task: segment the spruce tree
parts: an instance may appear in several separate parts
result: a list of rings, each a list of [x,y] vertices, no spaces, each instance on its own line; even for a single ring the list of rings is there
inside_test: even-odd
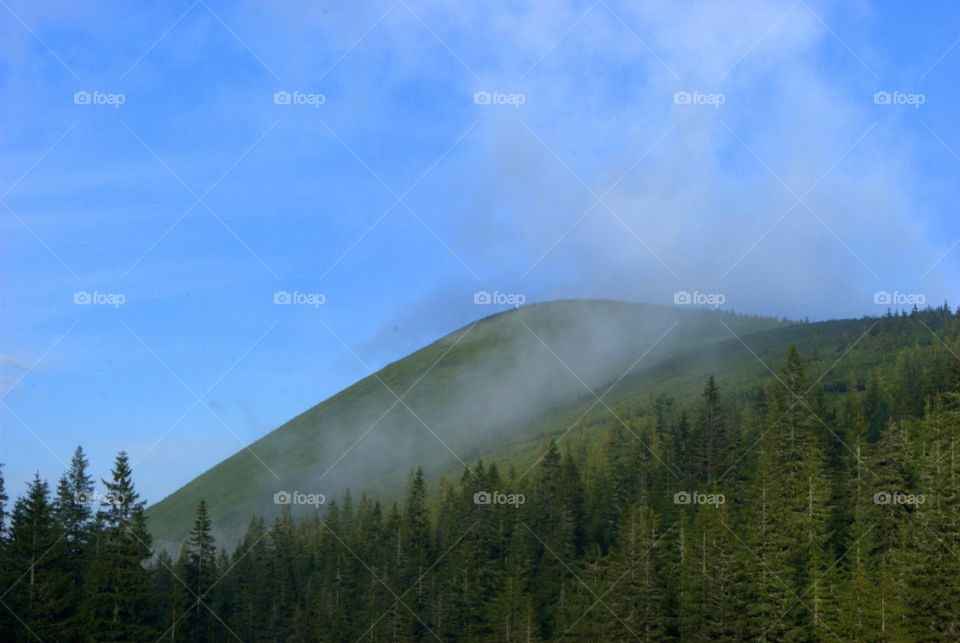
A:
[[[232,557],[233,570],[230,575],[235,587],[235,600],[229,622],[231,628],[244,640],[259,640],[268,636],[269,632],[266,627],[263,616],[268,613],[269,599],[267,580],[267,529],[263,517],[253,517],[250,522],[243,538],[238,545]]]
[[[88,551],[91,534],[94,496],[94,484],[92,476],[87,473],[88,461],[81,447],[78,446],[71,461],[70,468],[60,479],[54,504],[56,517],[64,536],[64,566],[62,571],[65,576],[69,595],[67,599],[69,614],[68,619],[70,631],[79,631],[81,616],[82,594],[86,569],[89,563]]]
[[[140,640],[158,635],[155,626],[157,619],[153,590],[154,583],[153,572],[144,565],[152,555],[151,547],[152,539],[147,528],[144,507],[135,488],[127,454],[121,450],[116,459],[110,480],[102,480],[107,492],[98,514],[93,531],[94,543],[90,565],[86,577],[82,610],[85,627],[90,637],[105,641]]]
[[[7,552],[11,584],[0,597],[23,626],[17,628],[24,641],[37,637],[53,640],[77,636],[70,623],[70,583],[64,573],[66,550],[62,530],[56,521],[47,483],[36,474],[28,485],[26,495],[16,500],[11,517],[10,540]]]
[[[3,463],[0,463],[0,552],[6,544],[8,538],[7,511],[7,503],[9,499],[5,491],[3,471]]]
[[[960,561],[955,554],[960,548],[960,470],[956,442],[957,420],[942,422],[939,418],[928,417],[923,427],[929,446],[921,456],[915,497],[925,500],[907,509],[903,516],[906,541],[909,545],[906,561],[908,571],[906,599],[909,617],[908,624],[914,636],[931,640],[954,641],[960,637]]]
[[[290,505],[284,505],[274,523],[269,536],[270,543],[268,549],[268,584],[270,600],[269,611],[263,617],[268,625],[268,631],[279,640],[284,640],[292,634],[292,627],[297,608],[297,597],[301,594],[295,571],[297,552],[294,523]],[[335,538],[330,532],[324,537]]]
[[[208,594],[217,578],[216,553],[215,541],[211,533],[211,524],[205,500],[201,499],[197,505],[194,524],[187,541],[186,558],[179,566],[179,578],[186,587],[186,604],[182,606],[184,617],[179,626],[182,633],[192,640],[203,641],[214,640],[217,630],[221,627],[212,611],[211,598]]]
[[[8,517],[6,504],[8,499],[5,489],[2,463],[0,463],[0,586],[7,588],[14,582],[14,571],[10,566],[8,554]],[[13,615],[9,609],[0,609],[0,631],[11,632],[15,629]]]
[[[422,469],[418,467],[413,474],[405,501],[401,524],[401,588],[393,591],[405,592],[407,587],[411,589],[401,602],[401,618],[404,623],[405,636],[411,640],[421,640],[431,636],[429,629],[429,598],[424,580],[424,576],[433,559],[431,543],[431,534],[426,501],[426,489]]]
[[[809,394],[804,365],[796,347],[791,345],[779,379],[783,386],[777,390],[778,436],[771,444],[777,481],[771,500],[773,512],[773,530],[778,540],[775,557],[780,579],[790,591],[785,603],[777,607],[787,625],[787,636],[795,636],[802,631],[812,631],[819,623],[822,592],[818,587],[819,580],[830,565],[824,552],[829,535],[827,531],[828,519],[826,502],[829,495],[829,484],[826,476],[823,450],[826,432],[818,420],[821,411],[816,397]]]
[[[726,470],[729,458],[725,456],[732,446],[728,441],[725,430],[725,424],[721,413],[719,389],[712,374],[708,379],[702,395],[703,403],[697,430],[697,454],[696,469],[698,479],[706,483],[707,487],[711,487]]]
[[[666,639],[668,628],[668,601],[666,584],[663,576],[665,572],[662,554],[664,535],[659,532],[656,515],[648,508],[639,503],[631,511],[623,526],[618,553],[614,556],[613,579],[615,583],[604,599],[629,628],[643,640],[657,641]],[[618,622],[609,624],[615,629],[620,628],[615,636],[625,638],[628,634]],[[611,620],[610,614],[603,614],[603,620]],[[599,607],[593,609],[605,610]]]

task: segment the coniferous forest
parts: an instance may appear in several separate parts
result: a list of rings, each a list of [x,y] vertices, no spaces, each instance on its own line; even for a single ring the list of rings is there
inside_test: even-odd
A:
[[[0,643],[619,643],[960,643],[960,0],[169,0],[164,2],[0,0]]]
[[[960,641],[960,360],[941,336],[956,344],[960,318],[945,308],[882,318],[876,332],[893,346],[921,324],[931,331],[928,340],[889,351],[882,364],[839,383],[811,370],[804,355],[790,345],[765,379],[736,394],[727,394],[724,381],[710,376],[695,400],[683,403],[662,392],[612,414],[606,422],[582,423],[563,436],[545,437],[541,457],[528,468],[477,460],[455,478],[428,485],[419,467],[412,471],[403,497],[386,505],[362,493],[328,500],[321,510],[295,519],[287,506],[273,521],[252,515],[245,536],[229,551],[215,543],[205,502],[198,503],[193,531],[177,557],[155,552],[127,455],[121,452],[99,488],[81,447],[55,486],[37,476],[12,503],[0,487],[0,514],[3,641],[418,641],[664,640],[701,641]]]

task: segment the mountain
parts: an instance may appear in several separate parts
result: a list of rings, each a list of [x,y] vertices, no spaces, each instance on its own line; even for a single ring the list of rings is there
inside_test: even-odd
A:
[[[190,528],[197,501],[205,498],[218,540],[232,543],[253,514],[275,515],[274,496],[278,491],[320,493],[332,498],[348,487],[387,495],[405,480],[412,464],[422,464],[430,477],[458,468],[478,456],[503,451],[532,451],[543,434],[564,431],[595,398],[593,394],[617,380],[628,381],[658,365],[669,370],[671,361],[730,339],[786,326],[775,320],[708,310],[595,300],[543,302],[489,316],[454,332],[363,379],[294,418],[206,472],[149,509],[150,525],[159,544],[174,549]]]
[[[136,497],[127,454],[119,453],[106,486],[115,500],[95,516],[85,500],[95,487],[81,448],[51,497],[51,486],[38,475],[14,505],[0,544],[0,581],[12,588],[35,572],[9,599],[10,618],[0,617],[3,640],[81,640],[306,640],[625,640],[892,640],[960,641],[960,462],[960,315],[944,307],[849,320],[790,323],[710,311],[589,301],[545,303],[480,320],[389,366],[302,415],[208,472],[145,515]],[[295,491],[309,501],[325,494],[325,505],[274,503],[274,494]],[[169,554],[181,540],[193,508],[193,527],[176,560]]]
[[[666,391],[681,402],[699,394],[707,377],[713,373],[728,391],[744,392],[769,375],[767,364],[779,364],[789,345],[796,345],[818,373],[837,363],[819,386],[844,386],[851,367],[866,373],[885,357],[865,335],[877,334],[875,318],[802,324],[683,306],[661,306],[598,300],[571,300],[536,304],[489,316],[456,331],[365,378],[296,417],[214,467],[148,509],[149,524],[159,547],[175,551],[191,527],[197,502],[205,499],[217,541],[229,547],[237,541],[252,515],[275,516],[281,507],[273,501],[279,491],[339,497],[347,487],[388,500],[396,497],[414,466],[423,466],[427,480],[458,471],[480,457],[525,467],[534,461],[545,436],[560,437],[574,427],[605,421],[621,408],[636,409],[644,401]]]

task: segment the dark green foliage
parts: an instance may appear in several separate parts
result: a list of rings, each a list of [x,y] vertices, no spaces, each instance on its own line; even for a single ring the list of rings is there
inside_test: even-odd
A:
[[[6,544],[7,534],[7,513],[6,504],[9,499],[5,491],[4,479],[2,469],[4,464],[0,463],[0,545]]]
[[[0,476],[0,576],[8,590],[0,597],[2,640],[341,641],[541,641],[664,641],[960,641],[960,366],[955,365],[960,325],[951,313],[928,311],[883,319],[860,343],[871,351],[850,354],[847,369],[835,365],[869,325],[835,347],[794,345],[781,349],[777,375],[738,384],[705,373],[696,390],[674,396],[649,390],[633,405],[618,405],[601,420],[579,421],[568,432],[544,437],[534,463],[498,465],[480,461],[435,485],[416,467],[395,503],[383,506],[368,496],[345,496],[295,520],[288,505],[270,522],[255,516],[232,553],[217,550],[209,507],[202,500],[195,508],[194,526],[175,564],[167,553],[151,556],[151,540],[126,456],[119,454],[98,512],[84,498],[93,488],[79,449],[51,500],[48,484],[36,476],[7,519]]]
[[[82,448],[78,446],[71,461],[70,469],[60,479],[54,504],[56,517],[62,531],[64,554],[62,571],[67,594],[65,598],[66,608],[65,627],[68,632],[80,627],[80,612],[82,604],[85,573],[90,561],[88,556],[92,525],[94,495],[94,482],[92,476],[87,472],[88,462]]]
[[[143,566],[152,555],[150,548],[152,539],[147,529],[141,500],[135,489],[127,453],[121,452],[116,459],[111,479],[102,481],[107,490],[96,519],[91,538],[89,566],[85,578],[82,611],[85,628],[92,638],[108,641],[137,640],[156,635],[157,620],[153,573]]]
[[[211,525],[205,501],[201,500],[197,506],[195,523],[189,539],[175,567],[176,579],[186,592],[178,592],[178,613],[182,616],[179,625],[179,635],[189,640],[200,641],[215,640],[217,631],[221,628],[213,609],[213,598],[209,595],[218,578],[217,573],[216,548],[211,531]]]
[[[56,521],[47,483],[37,475],[28,485],[26,494],[15,502],[11,516],[10,537],[4,553],[4,567],[9,571],[5,579],[10,581],[0,599],[21,626],[17,640],[30,640],[34,638],[53,639],[64,636],[69,618],[69,580],[64,572],[66,552],[62,528]]]

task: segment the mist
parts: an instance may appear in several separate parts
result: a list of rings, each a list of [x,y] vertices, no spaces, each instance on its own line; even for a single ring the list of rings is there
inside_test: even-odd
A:
[[[930,304],[957,300],[957,195],[952,37],[930,33],[921,12],[863,2],[840,10],[828,3],[751,0],[731,6],[707,3],[535,2],[516,5],[415,2],[332,8],[305,2],[194,7],[182,15],[124,13],[113,17],[133,29],[119,42],[107,16],[82,5],[11,7],[51,47],[49,52],[14,20],[2,51],[9,61],[3,105],[12,121],[25,123],[6,138],[5,154],[17,176],[6,199],[5,248],[10,270],[25,273],[3,292],[7,333],[1,354],[12,364],[50,364],[24,373],[8,365],[3,374],[14,410],[47,447],[10,415],[16,451],[30,454],[10,465],[11,486],[21,487],[36,467],[58,473],[68,455],[55,445],[80,443],[84,426],[97,426],[94,459],[106,465],[120,446],[144,461],[144,493],[154,501],[291,417],[382,366],[484,315],[471,301],[477,291],[521,293],[527,302],[592,297],[669,305],[677,291],[723,294],[725,310],[817,320],[880,313],[873,296],[882,291],[920,295]],[[182,380],[201,392],[274,323],[277,327],[210,397],[233,436],[206,413],[191,416],[172,435],[205,443],[185,460],[177,448],[152,447],[181,413]],[[279,290],[323,293],[327,303],[315,315],[274,306],[270,295]],[[128,304],[113,313],[76,308],[71,297],[78,290],[123,293]],[[74,91],[123,91],[125,104],[105,111],[72,104]],[[324,105],[302,109],[272,103],[276,91],[322,93]],[[121,389],[142,420],[132,433],[106,396]],[[876,103],[876,92],[924,98],[921,105]],[[181,214],[215,180],[206,205]],[[475,103],[477,92],[507,97],[507,102]],[[911,47],[888,47],[893,33],[913,40]],[[74,328],[50,355],[44,353],[67,328]],[[176,23],[166,35],[153,22]],[[63,400],[62,413],[46,401]]]
[[[209,490],[214,480],[237,476],[228,496],[207,499],[216,522],[218,541],[235,542],[253,511],[271,518],[281,510],[272,497],[277,492],[323,495],[328,501],[340,498],[347,489],[388,501],[404,486],[414,466],[421,466],[432,481],[445,474],[456,479],[477,460],[518,444],[538,449],[544,434],[553,432],[561,441],[589,415],[617,418],[615,397],[606,395],[611,387],[678,354],[708,364],[699,350],[719,341],[735,341],[731,328],[747,334],[751,329],[776,327],[780,322],[731,316],[714,309],[641,305],[599,300],[541,303],[504,311],[476,321],[364,379],[279,428],[197,481]],[[164,524],[157,530],[161,546],[172,549],[190,526],[185,524]],[[195,502],[193,484],[159,504],[162,515],[179,505]],[[302,517],[324,507],[294,506],[294,514]],[[549,417],[551,424],[538,424]]]

